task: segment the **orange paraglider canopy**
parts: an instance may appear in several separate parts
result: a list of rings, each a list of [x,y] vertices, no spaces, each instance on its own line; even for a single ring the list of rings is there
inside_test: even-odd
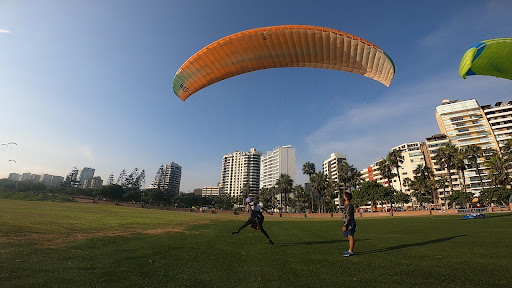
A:
[[[173,83],[173,89],[175,94],[184,101],[194,93],[212,84],[237,75],[262,69],[290,67],[305,67],[331,69],[355,73],[371,78],[389,86],[394,75],[395,68],[392,60],[382,49],[366,40],[350,34],[333,29],[315,26],[297,25],[283,25],[246,30],[223,38],[206,46],[187,60],[176,73]]]

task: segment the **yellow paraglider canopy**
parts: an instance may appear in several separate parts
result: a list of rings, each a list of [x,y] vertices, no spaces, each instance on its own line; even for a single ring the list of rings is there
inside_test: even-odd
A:
[[[469,48],[462,57],[459,68],[459,75],[465,79],[467,76],[476,75],[485,75],[498,77],[512,80],[512,38],[500,38],[483,41]]]

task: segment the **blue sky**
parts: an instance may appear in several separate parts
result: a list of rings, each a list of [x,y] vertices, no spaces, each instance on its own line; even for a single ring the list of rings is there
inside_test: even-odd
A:
[[[458,74],[459,61],[467,48],[482,40],[512,36],[512,1],[242,1],[228,0],[206,1],[29,1],[1,0],[0,8],[0,143],[17,142],[17,146],[0,150],[0,179],[12,172],[46,173],[65,176],[73,167],[93,167],[105,181],[112,172],[117,177],[123,168],[130,172],[135,168],[145,169],[149,185],[160,165],[175,161],[183,167],[181,190],[186,192],[205,186],[215,186],[219,180],[222,156],[237,150],[248,151],[252,146],[264,153],[278,146],[291,144],[296,148],[298,185],[306,182],[300,167],[309,160],[318,166],[333,152],[345,153],[350,163],[361,169],[386,155],[391,148],[405,142],[421,141],[438,132],[434,109],[444,99],[477,99],[481,105],[512,100],[512,81],[492,77],[474,76],[464,80]],[[396,74],[390,88],[363,76],[338,71],[298,68],[263,70],[234,77],[207,87],[183,102],[172,92],[172,77],[185,61],[203,47],[223,37],[246,29],[285,24],[315,25],[337,29],[366,39],[382,48],[396,64]]]

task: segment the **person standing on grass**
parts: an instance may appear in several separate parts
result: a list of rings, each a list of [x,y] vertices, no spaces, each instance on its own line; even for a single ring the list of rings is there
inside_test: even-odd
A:
[[[274,242],[272,241],[263,227],[264,217],[262,211],[263,211],[271,215],[274,213],[269,212],[263,208],[262,208],[260,204],[255,203],[252,197],[247,197],[246,202],[248,205],[249,219],[236,231],[232,232],[233,235],[239,234],[241,230],[250,225],[254,230],[260,230],[265,236],[270,244],[274,246]]]
[[[343,197],[344,197],[343,221],[343,235],[348,238],[349,242],[349,250],[344,252],[343,257],[349,257],[354,255],[354,250],[355,242],[354,235],[356,231],[356,223],[354,213],[354,207],[351,202],[352,198],[352,194],[348,192],[345,192]]]

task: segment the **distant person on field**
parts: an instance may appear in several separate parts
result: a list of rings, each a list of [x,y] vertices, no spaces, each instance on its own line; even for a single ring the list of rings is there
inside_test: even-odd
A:
[[[269,212],[263,208],[262,208],[260,204],[255,203],[252,197],[247,197],[246,202],[248,207],[249,217],[247,221],[236,231],[232,232],[232,235],[239,234],[241,230],[250,225],[254,230],[260,230],[265,236],[270,244],[274,245],[273,241],[272,241],[263,227],[264,217],[262,211],[263,211],[271,215],[274,213]]]
[[[354,235],[356,231],[356,223],[354,215],[354,207],[351,202],[352,198],[352,194],[348,192],[345,192],[343,197],[344,197],[343,221],[343,233],[344,237],[348,237],[349,243],[349,250],[344,252],[343,257],[349,257],[354,255],[354,250],[355,242]]]

